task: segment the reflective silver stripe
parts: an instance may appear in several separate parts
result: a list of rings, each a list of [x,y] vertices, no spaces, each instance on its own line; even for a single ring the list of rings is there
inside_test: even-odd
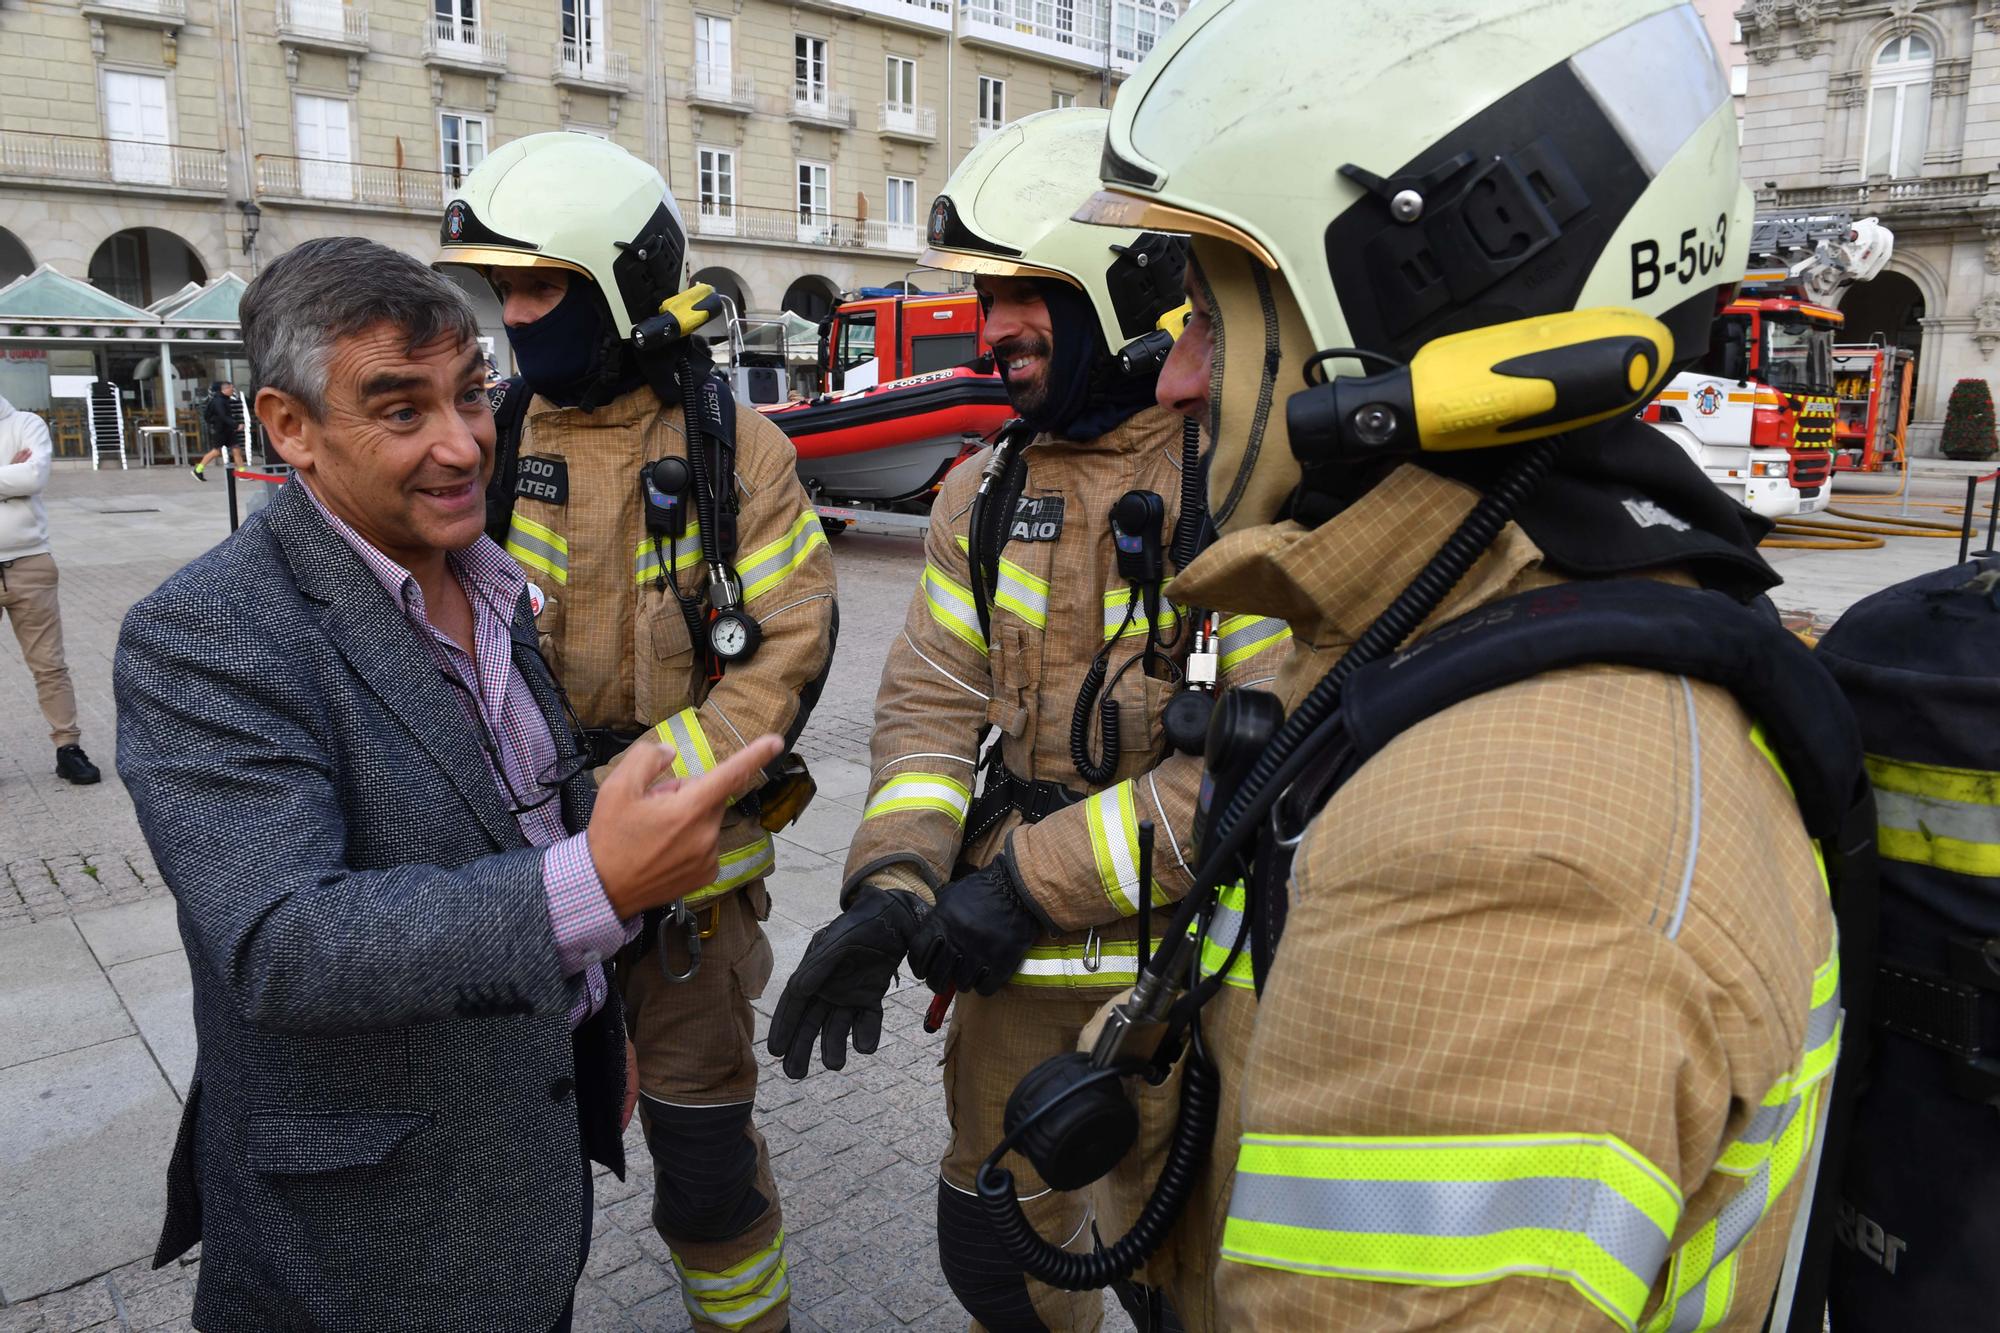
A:
[[[1647,1286],[1651,1284],[1669,1254],[1670,1236],[1615,1189],[1588,1177],[1545,1177],[1490,1181],[1430,1181],[1354,1180],[1238,1173],[1229,1205],[1231,1218],[1320,1232],[1381,1233],[1410,1236],[1468,1238],[1521,1228],[1584,1234]]]
[[[815,511],[806,510],[793,524],[786,537],[753,553],[746,564],[738,569],[744,600],[748,601],[779,586],[792,569],[802,562],[814,547],[827,544],[824,529]]]
[[[1282,619],[1267,617],[1232,617],[1223,622],[1216,648],[1220,667],[1225,671],[1290,635],[1289,625]]]
[[[1968,803],[1886,789],[1878,783],[1875,789],[1878,823],[1884,827],[1922,833],[1930,837],[1945,837],[1964,842],[1983,844],[2000,843],[2000,805]]]
[[[1691,801],[1690,824],[1683,879],[1680,885],[1675,909],[1664,936],[1670,940],[1678,937],[1689,901],[1699,850],[1703,793],[1701,740],[1692,692],[1687,677],[1677,677],[1683,691],[1688,728],[1691,759]]]
[[[1019,614],[1037,628],[1045,628],[1050,599],[1046,585],[1026,582],[1008,562],[1001,561],[996,581],[995,605]]]
[[[1079,946],[1064,946],[1061,955],[1053,955],[1034,950],[1019,964],[1014,981],[1030,983],[1042,979],[1062,979],[1094,985],[1126,985],[1136,980],[1138,969],[1135,945],[1126,952],[1115,952],[1113,946]]]
[[[686,710],[668,717],[659,725],[667,731],[676,752],[675,767],[686,769],[683,776],[693,778],[701,776],[708,770],[702,759],[703,745],[698,741],[689,727]]]
[[[1836,988],[1831,998],[1810,1010],[1806,1027],[1805,1050],[1811,1052],[1831,1041],[1839,1030],[1842,1010],[1839,990]]]

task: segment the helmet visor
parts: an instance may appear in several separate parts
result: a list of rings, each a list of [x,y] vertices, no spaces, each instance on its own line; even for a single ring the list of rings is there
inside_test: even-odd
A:
[[[933,247],[925,249],[918,261],[920,266],[961,273],[1001,277],[1048,278],[1059,280],[1074,286],[1080,285],[1072,275],[1057,269],[1030,264],[1006,257]]]
[[[1266,246],[1239,228],[1221,220],[1155,201],[1111,190],[1099,190],[1084,202],[1073,215],[1073,220],[1099,226],[1205,235],[1228,241],[1246,250],[1268,269],[1277,269],[1277,262]]]

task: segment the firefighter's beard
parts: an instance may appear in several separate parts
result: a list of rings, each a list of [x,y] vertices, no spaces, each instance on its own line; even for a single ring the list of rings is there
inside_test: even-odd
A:
[[[1053,400],[1052,378],[1053,348],[1049,340],[1038,337],[1009,339],[993,348],[997,368],[1007,388],[1010,402],[1017,415],[1029,420],[1044,418]],[[1026,359],[1027,363],[1020,371],[1010,370],[1010,363]]]

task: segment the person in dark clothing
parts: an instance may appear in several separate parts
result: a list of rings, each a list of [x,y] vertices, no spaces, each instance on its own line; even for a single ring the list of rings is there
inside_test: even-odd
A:
[[[218,382],[203,408],[202,416],[204,436],[211,446],[193,466],[191,470],[198,480],[205,480],[205,468],[227,449],[230,455],[226,461],[241,465],[247,465],[247,457],[243,449],[241,411],[232,381]]]

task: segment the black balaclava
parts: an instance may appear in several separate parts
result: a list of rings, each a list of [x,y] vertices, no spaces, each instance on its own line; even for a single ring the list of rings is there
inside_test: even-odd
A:
[[[536,393],[561,407],[582,407],[587,412],[643,383],[630,351],[612,330],[608,307],[595,283],[573,274],[563,299],[541,318],[521,327],[507,326],[505,330],[522,376]]]
[[[1048,399],[1037,413],[1023,417],[1035,430],[1073,440],[1090,440],[1107,433],[1155,401],[1156,373],[1125,376],[1107,346],[1092,301],[1079,287],[1060,279],[1032,279],[1049,312],[1053,343],[1049,360]],[[1004,381],[1007,372],[1003,360],[998,367]]]

